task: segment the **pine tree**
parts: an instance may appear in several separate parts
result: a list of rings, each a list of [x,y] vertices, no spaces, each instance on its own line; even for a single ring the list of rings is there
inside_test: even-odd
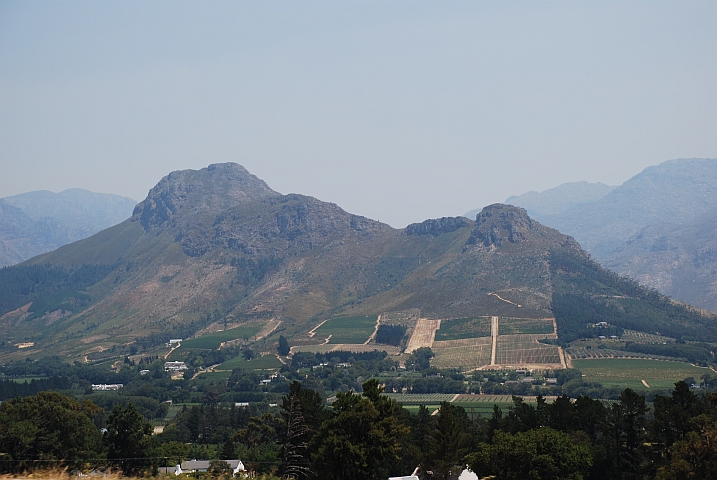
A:
[[[289,397],[288,409],[285,414],[286,420],[286,439],[283,446],[282,457],[282,480],[306,478],[311,474],[307,453],[308,445],[306,440],[310,430],[305,421],[302,412],[300,400],[297,393],[293,392]]]

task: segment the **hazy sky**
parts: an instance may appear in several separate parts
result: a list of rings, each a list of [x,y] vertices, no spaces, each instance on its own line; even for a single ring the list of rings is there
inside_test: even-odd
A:
[[[401,227],[431,217],[455,215],[532,190],[543,190],[565,182],[583,180],[619,184],[648,166],[679,157],[717,157],[717,2],[499,1],[442,2],[398,1],[254,2],[0,1],[0,197],[41,189],[56,191],[76,187],[143,199],[154,184],[170,171],[229,161],[240,163],[281,193],[302,193],[339,204],[344,209]]]

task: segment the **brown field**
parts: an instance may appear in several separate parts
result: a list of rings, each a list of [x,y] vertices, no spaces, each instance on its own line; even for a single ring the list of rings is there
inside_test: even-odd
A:
[[[436,330],[440,329],[441,320],[437,320],[419,319],[417,323],[406,348],[406,353],[411,353],[417,349],[423,347],[432,347],[434,342]]]

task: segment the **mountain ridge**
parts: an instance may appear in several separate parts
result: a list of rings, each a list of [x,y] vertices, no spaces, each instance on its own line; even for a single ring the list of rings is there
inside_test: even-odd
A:
[[[300,338],[323,320],[337,316],[376,315],[383,312],[417,310],[426,318],[462,318],[479,315],[530,318],[551,318],[557,297],[568,307],[577,300],[601,304],[603,291],[619,296],[621,289],[635,288],[601,272],[573,238],[533,220],[523,208],[501,204],[487,205],[474,220],[458,217],[431,219],[399,229],[345,211],[338,206],[299,194],[280,195],[237,164],[219,164],[196,171],[174,172],[163,178],[126,221],[94,235],[0,272],[0,288],[12,293],[4,296],[0,313],[0,329],[10,344],[34,344],[21,352],[26,356],[48,348],[76,357],[92,351],[125,346],[141,339],[188,335],[212,325],[281,319],[284,335]],[[14,355],[19,351],[5,348],[0,355]],[[570,267],[556,268],[556,259]],[[557,329],[569,327],[561,318]],[[579,324],[568,331],[583,331]]]

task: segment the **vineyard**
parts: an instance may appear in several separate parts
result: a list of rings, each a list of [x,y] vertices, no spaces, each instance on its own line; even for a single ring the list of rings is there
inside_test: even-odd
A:
[[[590,349],[579,347],[572,347],[567,351],[573,359],[593,359],[616,358],[648,359],[663,360],[679,360],[684,361],[684,359],[679,359],[671,357],[620,350],[604,349],[595,348]]]
[[[360,316],[358,317],[346,317],[336,318],[329,320],[315,330],[315,336],[318,340],[327,338],[331,335],[329,342],[331,344],[361,344],[367,340],[374,332],[378,316]]]
[[[499,335],[506,335],[529,334],[551,334],[555,333],[553,319],[538,319],[516,318],[501,317],[499,325]]]
[[[625,329],[620,339],[624,341],[630,341],[638,343],[671,343],[675,341],[674,338],[631,330]]]
[[[479,317],[475,318],[466,318],[447,320],[441,320],[440,329],[436,332],[435,341],[441,341],[476,338],[479,337],[489,337],[491,334],[491,321],[490,317]]]
[[[510,365],[519,366],[543,364],[561,364],[560,356],[558,347],[539,343],[538,340],[549,337],[546,335],[537,335],[502,335],[498,337],[497,342],[496,363],[502,365]]]
[[[451,394],[400,394],[386,393],[384,395],[405,405],[436,405],[442,402],[449,402],[457,395]]]
[[[432,361],[432,365],[441,368],[454,368],[458,367],[467,368],[478,368],[485,365],[490,364],[492,345],[490,336],[489,337],[476,338],[456,340],[438,341],[434,342],[433,349],[435,356]]]

